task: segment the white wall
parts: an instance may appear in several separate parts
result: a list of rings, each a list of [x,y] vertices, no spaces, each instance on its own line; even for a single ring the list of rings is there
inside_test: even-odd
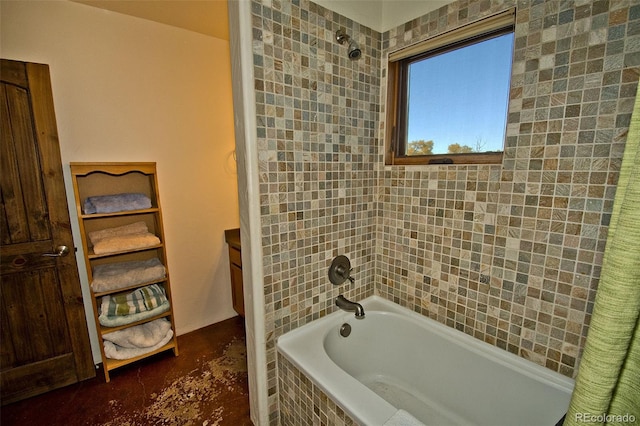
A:
[[[349,18],[358,23],[366,26],[379,32],[384,32],[430,12],[455,0],[314,0],[315,3]]]
[[[381,31],[383,1],[379,0],[314,0],[315,3],[349,18],[358,23],[378,31]]]
[[[428,13],[454,1],[455,0],[423,0],[419,1],[413,0],[384,0],[381,13],[381,26],[380,32],[384,32],[403,24]]]
[[[0,54],[3,58],[48,64],[50,68],[70,212],[78,249],[78,258],[95,360],[100,359],[88,296],[88,287],[81,250],[68,163],[81,161],[157,161],[177,333],[182,334],[234,316],[231,301],[227,247],[224,241],[224,229],[239,227],[236,168],[232,154],[235,148],[234,140],[229,45],[227,41],[180,29],[67,1],[2,1],[0,11]]]

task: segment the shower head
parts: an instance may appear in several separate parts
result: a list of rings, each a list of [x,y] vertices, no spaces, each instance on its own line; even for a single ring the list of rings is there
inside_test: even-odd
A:
[[[354,60],[359,59],[362,53],[361,50],[356,42],[352,40],[352,41],[349,42],[348,51],[348,57],[352,60]]]
[[[341,44],[348,43],[348,57],[352,60],[356,60],[360,58],[362,54],[362,52],[358,44],[348,35],[346,33],[344,29],[339,29],[336,33],[336,41]]]

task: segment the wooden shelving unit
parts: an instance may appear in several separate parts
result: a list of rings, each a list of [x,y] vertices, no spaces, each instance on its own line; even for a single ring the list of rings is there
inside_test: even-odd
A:
[[[111,263],[148,260],[154,258],[159,259],[166,269],[166,276],[159,280],[120,287],[112,291],[95,291],[91,288],[92,302],[96,326],[101,340],[106,334],[140,325],[161,318],[168,318],[174,333],[170,341],[162,347],[142,355],[122,360],[107,358],[102,341],[100,346],[106,382],[110,382],[110,371],[163,351],[171,350],[178,356],[178,349],[171,295],[170,277],[166,254],[164,233],[157,181],[156,164],[152,162],[136,163],[70,163],[81,236],[84,250],[85,263],[90,285],[93,281],[93,271],[96,266]],[[108,295],[124,294],[152,284],[162,285],[170,305],[169,310],[147,319],[113,327],[107,327],[101,324],[99,320],[101,298]],[[145,247],[99,254],[94,253],[89,236],[91,232],[128,225],[140,221],[144,222],[150,232],[159,238],[160,244]],[[123,211],[112,213],[100,213],[86,214],[83,210],[84,201],[89,197],[125,193],[144,193],[151,201],[151,208]]]

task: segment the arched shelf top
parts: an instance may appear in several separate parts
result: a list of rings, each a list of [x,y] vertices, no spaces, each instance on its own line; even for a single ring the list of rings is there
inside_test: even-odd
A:
[[[72,166],[72,175],[84,176],[94,173],[103,173],[111,175],[118,176],[136,172],[148,175],[154,174],[156,171],[156,162],[125,163],[111,162],[81,163],[75,163],[73,162],[69,164]]]

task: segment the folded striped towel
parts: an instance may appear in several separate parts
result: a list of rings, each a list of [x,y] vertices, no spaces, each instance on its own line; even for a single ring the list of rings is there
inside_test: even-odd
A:
[[[154,284],[137,289],[130,293],[125,294],[107,295],[102,298],[101,309],[101,315],[109,317],[131,315],[151,310],[158,307],[163,304],[168,302],[163,287],[157,284]]]
[[[106,327],[117,327],[149,319],[162,314],[170,309],[170,305],[167,299],[167,301],[154,309],[129,315],[117,316],[109,316],[101,314],[98,317],[100,324]]]

